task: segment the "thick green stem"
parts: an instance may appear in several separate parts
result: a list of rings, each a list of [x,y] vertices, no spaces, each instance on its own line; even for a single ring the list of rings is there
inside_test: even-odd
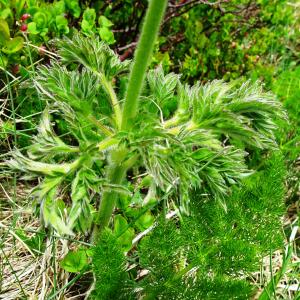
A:
[[[127,130],[132,124],[132,122],[137,113],[138,101],[147,68],[151,58],[156,37],[158,33],[160,24],[167,4],[167,0],[151,0],[148,9],[143,27],[139,44],[136,53],[133,66],[131,72],[122,115],[122,119],[121,130]],[[115,191],[105,191],[103,194],[100,205],[97,218],[97,226],[94,231],[93,238],[95,240],[104,228],[108,225],[116,203],[118,195]],[[107,176],[108,182],[112,184],[121,184],[127,170],[135,159],[134,157],[126,162],[121,163],[120,165],[110,166]],[[118,120],[118,106],[113,104],[118,104],[115,100],[114,94],[111,93],[112,89],[108,86],[105,86],[111,97],[112,103],[115,109],[116,115],[116,120]]]
[[[117,200],[118,194],[117,192],[111,191],[105,191],[102,196],[102,197],[98,213],[97,225],[98,225],[99,232],[97,232],[97,234],[103,230],[108,224]],[[126,169],[122,166],[114,166],[109,172],[107,177],[108,181],[112,184],[121,184],[126,172]]]
[[[126,130],[130,128],[136,115],[138,106],[138,99],[141,92],[143,83],[148,65],[149,65],[150,61],[153,51],[155,41],[159,30],[160,24],[164,14],[168,0],[151,0],[149,4],[140,39],[137,49],[135,53],[134,63],[130,75],[129,82],[125,99],[122,116],[122,124],[121,126],[122,130]]]
[[[105,191],[103,194],[100,205],[97,218],[97,225],[94,230],[92,237],[92,240],[96,240],[104,228],[108,225],[115,206],[116,202],[118,198],[118,192],[112,191]],[[112,166],[109,170],[107,176],[107,180],[112,184],[121,184],[125,176],[128,169],[132,167],[135,163],[138,157],[137,155],[133,155],[133,156],[125,161],[121,165]]]

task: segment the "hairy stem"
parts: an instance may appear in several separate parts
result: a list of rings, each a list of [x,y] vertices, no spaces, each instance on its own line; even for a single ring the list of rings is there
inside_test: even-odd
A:
[[[122,117],[121,129],[124,130],[128,129],[132,123],[137,111],[138,101],[146,71],[152,54],[154,45],[159,29],[160,24],[167,4],[167,0],[151,0],[147,13],[143,27],[140,40],[135,57],[133,67],[131,72],[123,110]],[[93,238],[95,240],[104,228],[108,225],[116,203],[118,195],[115,191],[105,191],[102,196],[97,218],[97,226],[94,231]],[[109,166],[109,170],[107,176],[108,182],[112,184],[121,184],[127,170],[135,160],[135,156],[127,161],[115,166]],[[106,85],[107,90],[111,97],[112,102],[117,100],[111,92],[113,89]],[[116,119],[118,119],[118,105],[115,107]]]
[[[95,241],[99,236],[99,235],[108,224],[114,209],[116,202],[118,198],[118,192],[112,191],[105,191],[103,194],[100,205],[96,222],[97,224],[92,235],[92,240]],[[138,159],[138,155],[133,155],[121,164],[120,165],[112,166],[108,171],[107,177],[108,181],[112,184],[121,184],[126,174],[127,170],[133,166]]]
[[[134,62],[130,75],[129,82],[126,95],[123,109],[121,130],[125,130],[129,129],[132,125],[137,112],[138,104],[138,99],[141,92],[143,83],[145,76],[146,71],[150,61],[153,51],[154,45],[159,29],[166,7],[168,0],[151,0],[147,12],[143,26],[141,35],[139,43],[137,49],[135,53]]]
[[[96,145],[99,151],[103,151],[110,147],[118,144],[119,140],[118,140],[114,138],[109,137],[105,139],[100,142]]]
[[[105,191],[103,194],[100,205],[98,214],[98,218],[97,222],[99,227],[100,233],[108,224],[117,200],[118,194],[117,192],[113,191]],[[126,168],[124,168],[121,164],[120,166],[116,166],[111,169],[108,174],[108,179],[111,184],[121,184],[126,172]]]
[[[87,116],[87,119],[92,123],[106,136],[112,136],[113,134],[113,132],[108,128],[100,122],[91,114]]]
[[[111,102],[112,108],[114,112],[115,116],[116,127],[119,129],[120,129],[122,117],[121,110],[117,96],[114,90],[111,82],[107,80],[103,74],[100,74],[98,73],[101,79],[102,84],[109,96]]]

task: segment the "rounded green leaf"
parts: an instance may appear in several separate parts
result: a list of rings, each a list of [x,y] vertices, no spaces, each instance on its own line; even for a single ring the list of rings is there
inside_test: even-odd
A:
[[[33,19],[37,26],[37,28],[42,28],[47,27],[47,15],[39,11],[40,12],[35,13]]]
[[[66,34],[69,32],[68,21],[64,16],[56,16],[56,24],[57,28],[59,31],[60,32]]]
[[[132,245],[132,241],[135,235],[134,229],[133,228],[129,228],[127,231],[118,238],[118,242],[119,242],[121,246],[124,251],[129,251],[131,249]]]
[[[0,13],[0,18],[7,19],[9,17],[13,18],[13,14],[10,8],[7,8],[3,9]]]
[[[64,1],[67,7],[71,12],[74,17],[77,18],[79,17],[81,13],[81,9],[79,3],[79,1],[77,0],[66,0]]]
[[[109,27],[113,26],[113,23],[108,19],[104,16],[100,16],[98,19],[98,24],[102,27]]]
[[[84,267],[88,265],[88,258],[85,251],[83,250],[79,250],[75,251],[70,251],[64,258],[60,263],[61,267],[65,270],[69,272],[76,273],[81,271]]]
[[[3,19],[0,19],[0,44],[2,44],[2,45],[10,39],[10,35],[8,23]]]
[[[24,39],[21,37],[16,37],[6,42],[6,43],[2,49],[3,52],[7,54],[11,54],[17,52],[23,48]]]
[[[88,8],[84,11],[83,16],[83,20],[86,20],[92,27],[95,23],[96,17],[96,14],[95,9],[91,8]]]
[[[127,221],[124,217],[120,215],[116,215],[114,221],[114,232],[116,236],[118,236],[124,233],[127,229],[128,225]]]
[[[117,215],[115,216],[114,225],[114,233],[118,240],[123,250],[126,251],[130,250],[130,249],[132,245],[132,238],[133,240],[135,234],[133,228],[128,228],[128,224],[126,219],[122,216],[121,215]]]
[[[39,33],[39,31],[37,29],[36,23],[34,22],[30,22],[28,25],[28,31],[30,34],[34,34],[34,35]]]
[[[113,44],[115,41],[113,32],[107,27],[103,27],[99,28],[99,33],[102,40],[107,42],[109,44]]]
[[[154,222],[154,218],[150,211],[149,211],[142,215],[136,222],[136,226],[141,230],[145,230],[151,226]]]

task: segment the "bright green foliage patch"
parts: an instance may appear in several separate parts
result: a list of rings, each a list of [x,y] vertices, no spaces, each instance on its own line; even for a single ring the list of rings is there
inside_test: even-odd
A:
[[[233,0],[217,5],[209,5],[201,4],[189,10],[179,18],[174,18],[164,25],[164,31],[160,38],[160,50],[155,53],[153,62],[162,61],[166,68],[174,69],[178,72],[182,73],[185,79],[189,80],[193,79],[210,80],[217,78],[227,80],[235,79],[250,72],[256,74],[256,78],[262,77],[271,82],[276,70],[275,64],[289,63],[294,55],[292,49],[299,41],[299,24],[295,13],[297,1],[276,0],[266,1]],[[176,13],[180,9],[174,9]]]
[[[93,259],[93,269],[95,274],[96,282],[95,289],[91,297],[91,298],[96,300],[101,299],[105,300],[116,299],[135,299],[130,296],[131,291],[129,290],[130,284],[130,280],[128,275],[125,271],[126,267],[126,260],[119,243],[114,235],[107,228],[101,235],[97,244],[92,251],[94,252]]]
[[[78,250],[76,251],[69,251],[68,253],[60,263],[61,267],[66,271],[74,273],[79,272],[87,266],[88,262],[88,260],[86,252],[83,250]]]
[[[138,295],[143,294],[149,299],[249,299],[254,291],[248,281],[249,274],[259,268],[262,258],[270,251],[282,246],[283,234],[280,230],[280,217],[284,212],[283,196],[285,191],[283,181],[285,174],[285,169],[281,155],[277,153],[269,158],[257,173],[244,180],[240,188],[234,188],[232,195],[226,198],[227,211],[220,207],[219,203],[210,199],[203,199],[197,192],[192,199],[190,216],[185,216],[180,220],[165,220],[160,218],[153,231],[140,242],[137,252],[139,258],[134,268],[129,268],[128,276],[133,276],[142,272],[146,274],[131,287],[129,281],[124,272],[124,257],[114,249],[110,248],[111,242],[99,240],[94,253],[96,259],[94,265],[96,272],[101,274],[96,281],[96,289],[102,290],[105,281],[104,276],[120,277],[117,282],[111,281],[110,288],[119,294],[117,299],[129,299],[128,292]],[[122,290],[122,286],[127,284],[127,289]],[[109,253],[114,253],[113,257],[109,257]],[[130,255],[128,259],[128,264],[132,259]],[[113,267],[109,269],[111,263]]]

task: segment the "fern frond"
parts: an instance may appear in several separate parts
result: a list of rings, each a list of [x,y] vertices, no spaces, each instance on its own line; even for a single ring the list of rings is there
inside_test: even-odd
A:
[[[32,173],[38,175],[51,176],[55,177],[57,176],[66,175],[76,170],[83,160],[83,156],[78,158],[71,163],[53,164],[36,161],[28,158],[22,154],[18,151],[14,151],[14,158],[8,161],[7,160],[7,165],[12,169],[20,171],[24,173]]]
[[[192,87],[179,85],[178,92],[178,108],[173,117],[165,122],[165,127],[170,128],[170,132],[178,133],[180,129],[175,126],[183,127],[187,130],[192,130],[196,128],[210,129],[216,134],[226,136],[233,141],[237,141],[242,142],[249,147],[268,148],[272,147],[276,144],[274,134],[274,130],[277,128],[275,120],[279,118],[285,118],[285,115],[278,101],[274,100],[272,94],[263,92],[261,85],[257,83],[244,82],[239,88],[235,82],[229,84],[224,82],[215,80],[202,86],[196,85]]]
[[[94,290],[91,298],[96,300],[101,299],[105,300],[116,299],[134,299],[132,289],[133,284],[126,271],[126,260],[119,243],[117,239],[110,230],[106,229],[103,232],[93,250],[93,264],[96,281],[95,290]]]
[[[125,61],[121,62],[118,56],[111,50],[107,44],[102,41],[96,36],[92,39],[84,37],[84,35],[77,33],[75,33],[72,39],[66,38],[57,41],[58,47],[59,48],[58,53],[62,59],[63,62],[67,64],[71,64],[73,63],[80,64],[90,70],[103,74],[107,80],[110,80],[117,75],[123,72],[127,72],[129,68],[130,61]]]
[[[75,71],[70,71],[64,66],[59,65],[58,62],[52,61],[50,68],[45,66],[40,66],[37,71],[37,76],[34,80],[34,83],[42,99],[53,101],[67,102],[74,110],[89,114],[90,114],[97,103],[97,96],[100,86],[99,78],[89,70],[83,68],[81,72]]]
[[[42,158],[48,158],[58,155],[67,155],[73,153],[77,153],[80,151],[78,147],[70,146],[65,143],[58,137],[54,131],[50,121],[50,114],[47,108],[43,112],[40,123],[38,127],[38,134],[35,136],[33,138],[34,143],[30,146],[27,153],[28,153],[29,158],[34,160]]]

